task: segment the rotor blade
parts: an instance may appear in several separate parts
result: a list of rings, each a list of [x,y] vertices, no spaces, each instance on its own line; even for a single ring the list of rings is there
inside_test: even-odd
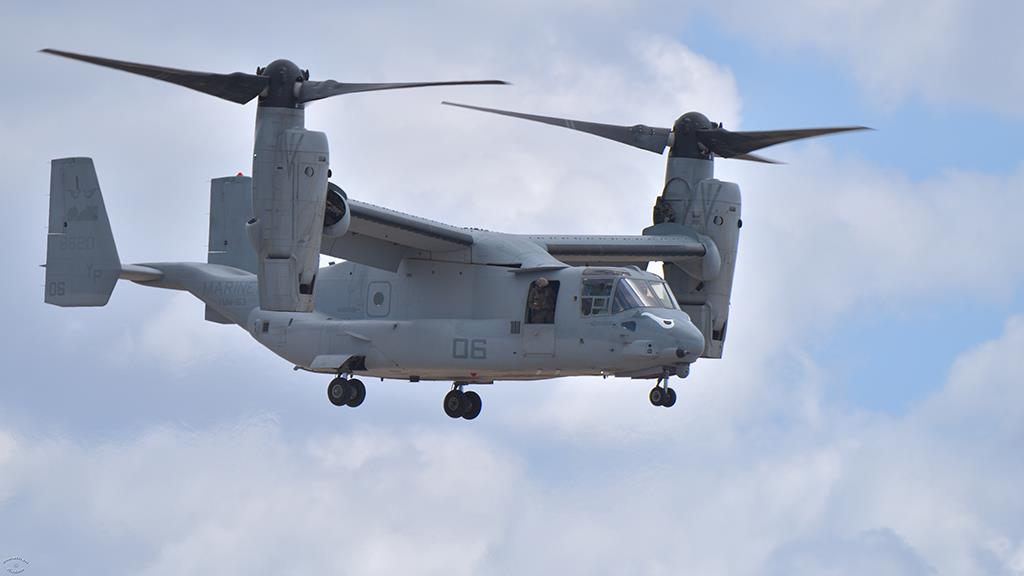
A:
[[[44,48],[41,52],[99,65],[168,82],[244,105],[260,94],[270,84],[267,77],[237,72],[229,74],[220,74],[177,69],[116,60]]]
[[[758,162],[770,164],[783,164],[782,162],[774,160],[761,156],[749,153],[731,157],[733,159],[745,160]]]
[[[669,143],[670,129],[650,127],[644,125],[622,126],[571,120],[567,119],[534,115],[455,103],[446,101],[442,104],[539,122],[555,126],[564,127],[594,135],[660,154]]]
[[[496,80],[449,81],[433,82],[387,83],[346,83],[328,80],[324,81],[307,81],[302,83],[299,90],[298,98],[299,102],[308,102],[339,95],[361,92],[422,87],[462,85],[507,85],[507,82]]]
[[[862,126],[850,126],[846,127],[837,127],[806,129],[762,131],[741,131],[733,132],[720,128],[702,129],[697,131],[697,138],[714,153],[725,158],[734,158],[763,148],[790,141],[829,134],[870,129]]]

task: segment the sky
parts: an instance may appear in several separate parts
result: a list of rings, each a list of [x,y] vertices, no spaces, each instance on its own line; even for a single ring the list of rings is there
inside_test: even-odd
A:
[[[0,187],[11,217],[0,233],[9,250],[0,299],[5,325],[0,403],[0,558],[25,562],[25,573],[248,574],[946,574],[1024,575],[1024,235],[1016,222],[1024,211],[1024,168],[1017,136],[1024,127],[1024,45],[1017,41],[1024,5],[1008,1],[664,1],[452,2],[423,3],[109,2],[17,2],[6,8],[0,35],[7,80],[0,94]],[[254,104],[240,106],[162,83],[38,54],[49,47],[181,68],[245,73],[283,56],[320,78],[359,82],[502,78],[512,86],[443,88],[348,96],[310,105],[306,127],[328,132],[335,181],[352,197],[449,223],[519,233],[640,233],[663,183],[665,158],[573,132],[440,106],[446,100],[608,123],[668,126],[685,111],[698,110],[733,130],[864,124],[876,130],[792,144],[763,151],[783,166],[718,161],[716,176],[741,184],[744,221],[725,359],[697,362],[671,411],[649,406],[646,381],[580,378],[480,387],[485,409],[475,422],[449,420],[440,407],[448,383],[367,381],[367,401],[357,410],[339,410],[326,402],[324,377],[295,372],[237,328],[203,322],[203,306],[186,295],[122,283],[104,309],[60,309],[42,304],[50,158],[93,156],[121,258],[126,262],[205,259],[210,178],[250,171]]]

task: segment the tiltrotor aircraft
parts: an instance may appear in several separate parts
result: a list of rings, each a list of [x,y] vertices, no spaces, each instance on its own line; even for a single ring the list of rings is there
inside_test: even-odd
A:
[[[311,101],[356,92],[456,84],[504,84],[498,81],[357,84],[315,80],[288,60],[277,60],[251,73],[216,74],[159,67],[46,49],[48,53],[166,81],[241,104],[258,98],[252,175],[212,179],[208,262],[120,263],[93,164],[87,157],[52,160],[45,288],[45,302],[66,307],[106,305],[119,278],[145,286],[188,291],[206,304],[206,320],[243,327],[260,343],[301,370],[333,375],[326,392],[333,405],[359,407],[367,389],[356,376],[454,382],[442,405],[449,417],[472,419],[481,413],[482,399],[466,385],[580,375],[597,375],[657,380],[648,397],[655,406],[671,407],[677,399],[668,377],[685,377],[698,358],[722,358],[742,216],[739,186],[713,178],[713,156],[769,162],[751,153],[769,145],[862,127],[754,132],[728,131],[695,111],[680,116],[671,129],[598,124],[463,106],[571,128],[658,153],[669,150],[665,186],[654,205],[654,222],[639,235],[518,235],[451,226],[351,199],[330,181],[327,135],[304,129],[304,106]],[[319,268],[321,253],[342,259],[345,263]],[[645,270],[649,262],[664,262],[664,279]]]

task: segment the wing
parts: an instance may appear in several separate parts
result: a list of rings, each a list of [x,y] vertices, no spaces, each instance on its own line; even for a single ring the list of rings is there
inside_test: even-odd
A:
[[[348,232],[343,236],[337,238],[323,237],[321,253],[347,260],[385,269],[396,270],[403,258],[419,254],[440,253],[464,250],[474,243],[474,235],[468,230],[351,199],[347,201],[351,212],[351,222]]]
[[[440,251],[448,251],[460,249],[473,244],[473,236],[463,229],[424,218],[406,214],[393,210],[350,199],[349,204],[352,211],[352,222],[349,231],[421,250]]]
[[[707,252],[706,246],[696,236],[684,234],[663,235],[630,236],[622,235],[536,235],[527,237],[545,248],[552,256],[567,264],[578,265],[622,265],[631,264],[644,265],[652,261],[675,262],[704,257]]]
[[[351,224],[346,235],[335,238],[324,236],[321,250],[323,254],[386,270],[397,271],[403,258],[419,258],[445,261],[510,267],[522,271],[559,268],[568,265],[645,265],[652,260],[677,263],[703,258],[709,250],[697,235],[678,225],[668,228],[651,227],[641,236],[617,235],[517,235],[462,228],[350,199]]]

